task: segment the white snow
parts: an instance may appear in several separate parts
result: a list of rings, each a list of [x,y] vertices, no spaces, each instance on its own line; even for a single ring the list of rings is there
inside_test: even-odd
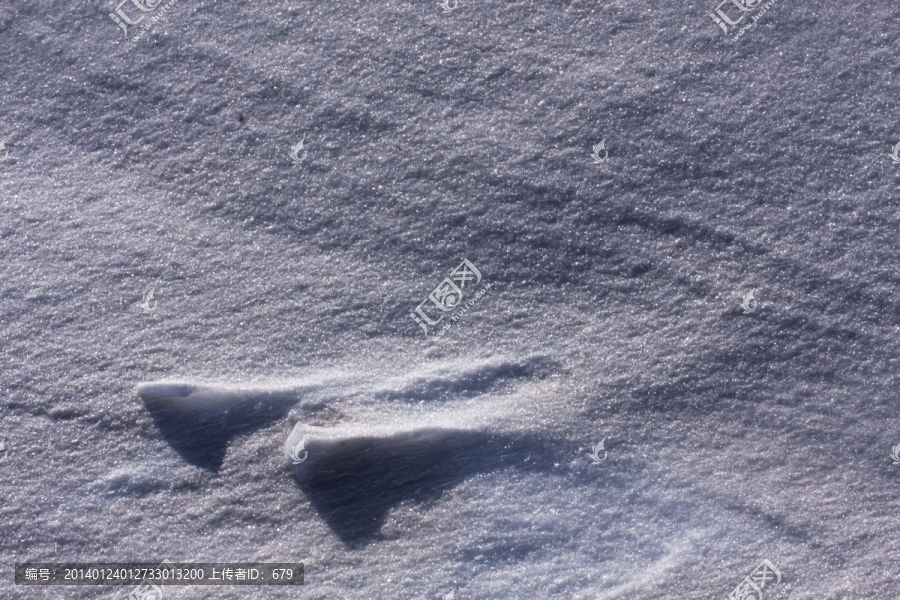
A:
[[[772,599],[897,598],[900,470],[888,456],[900,440],[897,410],[900,169],[888,155],[900,140],[899,6],[889,3],[777,3],[735,44],[724,43],[708,2],[464,2],[446,13],[438,1],[310,3],[179,0],[134,43],[109,16],[118,3],[17,2],[0,7],[0,399],[0,564],[0,598],[122,598],[126,589],[14,586],[12,563],[32,561],[304,562],[307,582],[303,587],[165,587],[165,599],[411,599],[722,600],[765,558],[783,573]],[[465,257],[492,287],[443,337],[425,336],[409,315]],[[305,435],[309,459],[295,466],[284,454]],[[607,459],[595,465],[588,455],[602,439]],[[589,153],[602,140],[609,157],[597,165]],[[739,305],[751,289],[758,304],[749,315]],[[290,152],[303,139],[304,159],[295,165]]]

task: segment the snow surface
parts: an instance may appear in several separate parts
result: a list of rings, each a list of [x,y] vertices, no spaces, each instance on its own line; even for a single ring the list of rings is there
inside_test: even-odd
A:
[[[898,416],[900,169],[887,155],[900,138],[900,5],[888,1],[803,3],[780,0],[733,45],[708,16],[716,0],[676,3],[639,1],[461,2],[448,13],[436,1],[334,2],[178,0],[135,42],[109,18],[117,2],[10,1],[0,11],[0,371],[3,450],[0,454],[0,598],[122,599],[130,590],[110,587],[30,587],[13,585],[13,563],[31,561],[304,562],[304,587],[165,587],[169,598],[722,600],[765,558],[783,574],[766,599],[900,598],[900,470],[887,456],[900,439]],[[493,287],[442,337],[424,334],[409,314],[466,257]],[[284,456],[297,424],[328,451],[343,441],[360,452],[335,451],[307,477]],[[752,289],[760,305],[748,315],[737,304]],[[607,459],[596,466],[587,454],[604,438]],[[589,153],[603,139],[610,158],[596,165]],[[197,392],[198,404],[159,400]],[[302,139],[305,157],[295,165],[289,152]]]

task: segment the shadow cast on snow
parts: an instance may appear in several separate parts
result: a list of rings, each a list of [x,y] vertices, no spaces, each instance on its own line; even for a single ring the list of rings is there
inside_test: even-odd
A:
[[[295,399],[289,396],[274,394],[257,394],[216,407],[186,407],[178,402],[178,390],[172,390],[177,386],[170,386],[167,390],[171,397],[161,398],[142,393],[142,398],[150,415],[165,441],[189,464],[217,473],[223,462],[229,442],[235,437],[262,428],[286,416]],[[193,389],[185,384],[183,397],[189,397]]]
[[[476,474],[512,467],[539,471],[552,469],[554,458],[542,442],[525,436],[511,436],[466,430],[444,429],[423,429],[384,437],[349,437],[330,443],[324,455],[306,466],[290,467],[297,485],[320,516],[345,545],[354,548],[382,539],[380,530],[390,509],[407,500],[421,502],[436,499],[447,489]],[[317,450],[314,445],[310,450],[310,459]]]
[[[444,491],[477,474],[513,467],[519,470],[550,472],[562,449],[537,434],[512,434],[468,429],[424,428],[348,435],[335,429],[301,426],[294,432],[308,442],[309,461],[289,467],[296,484],[328,526],[344,544],[351,547],[362,546],[381,539],[381,529],[389,511],[404,501],[423,502],[439,498]],[[224,390],[175,382],[155,382],[139,386],[138,393],[165,441],[189,464],[217,473],[224,460],[229,442],[235,437],[264,427],[285,417],[298,398],[297,391]]]

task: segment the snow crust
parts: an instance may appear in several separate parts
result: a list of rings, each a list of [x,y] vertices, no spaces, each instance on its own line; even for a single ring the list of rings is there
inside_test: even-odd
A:
[[[299,561],[307,566],[303,588],[167,587],[165,599],[411,599],[722,600],[765,558],[783,573],[771,600],[898,598],[900,470],[887,455],[900,440],[898,416],[900,169],[888,156],[900,137],[900,7],[891,2],[801,3],[779,0],[733,45],[708,15],[717,2],[666,3],[635,0],[467,3],[448,13],[436,2],[262,2],[178,0],[133,43],[109,17],[118,4],[35,1],[0,4],[0,416],[0,564],[0,599],[123,599],[128,590],[99,587],[25,587],[12,584],[14,561]],[[493,287],[444,336],[426,336],[409,315],[466,257]],[[284,458],[305,435],[309,462]],[[587,454],[603,438],[608,458],[596,465]],[[753,289],[758,306],[746,315],[738,303]],[[598,165],[589,154],[602,139],[609,157]],[[297,165],[289,152],[304,141]]]

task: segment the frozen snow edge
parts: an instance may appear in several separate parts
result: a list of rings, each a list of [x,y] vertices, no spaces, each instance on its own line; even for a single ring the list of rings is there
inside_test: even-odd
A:
[[[487,432],[474,429],[465,429],[415,425],[367,428],[360,430],[356,428],[326,428],[313,426],[298,422],[285,442],[284,449],[287,462],[293,472],[301,479],[305,479],[322,467],[332,466],[338,463],[353,463],[354,468],[384,460],[388,457],[412,453],[423,448],[446,446],[451,449],[460,439],[473,435],[491,435]]]
[[[320,388],[321,386],[314,384],[289,387],[236,387],[198,384],[182,381],[158,381],[142,383],[136,386],[136,393],[150,409],[182,410],[187,411],[225,408],[232,405],[265,401],[299,402],[304,394]]]

